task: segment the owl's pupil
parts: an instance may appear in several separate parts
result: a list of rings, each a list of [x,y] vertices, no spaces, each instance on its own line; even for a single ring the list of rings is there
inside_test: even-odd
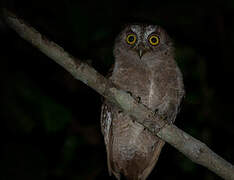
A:
[[[152,40],[151,41],[154,43],[156,43],[157,39],[154,37],[150,39]]]
[[[133,42],[134,41],[134,37],[132,36],[129,37],[129,42]]]

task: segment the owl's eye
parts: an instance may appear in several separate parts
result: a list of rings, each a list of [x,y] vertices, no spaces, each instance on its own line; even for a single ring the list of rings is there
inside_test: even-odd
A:
[[[128,34],[126,40],[128,44],[133,45],[136,41],[136,35],[131,33],[132,34]]]
[[[160,41],[158,36],[156,35],[151,35],[149,39],[149,43],[154,46],[158,45]]]

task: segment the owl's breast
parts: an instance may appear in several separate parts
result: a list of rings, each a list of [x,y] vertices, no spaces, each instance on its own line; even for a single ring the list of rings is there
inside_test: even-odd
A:
[[[120,67],[119,66],[118,71],[114,72],[111,78],[112,81],[122,89],[130,92],[136,97],[140,97],[141,103],[142,103],[150,108],[152,108],[160,104],[160,100],[164,93],[165,92],[160,89],[161,85],[157,83],[157,79],[155,79],[154,75],[151,71],[146,68],[137,68],[133,66],[134,67]]]

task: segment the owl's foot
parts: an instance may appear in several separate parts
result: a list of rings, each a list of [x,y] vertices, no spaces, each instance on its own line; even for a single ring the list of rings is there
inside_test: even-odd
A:
[[[154,116],[158,114],[159,110],[160,109],[155,109],[154,112]]]
[[[138,96],[133,95],[133,93],[129,91],[126,91],[127,93],[137,101],[137,103],[141,103],[141,98],[142,97]]]
[[[128,91],[125,91],[131,96],[133,96],[132,92]]]
[[[161,119],[167,122],[167,124],[172,124],[172,122],[170,116],[168,116],[168,113],[159,112],[161,111],[159,109],[155,109],[154,112],[154,116],[160,116]]]
[[[154,112],[154,116],[160,116],[162,118],[160,119],[166,120],[167,116],[165,115],[161,112],[160,111],[159,109],[155,109]]]
[[[177,109],[176,105],[170,102],[168,103],[164,103],[160,104],[154,112],[155,115],[161,116],[161,119],[165,120],[167,123],[168,124],[172,124],[175,120],[177,113],[178,112]]]
[[[141,103],[141,97],[139,96],[137,96],[137,102],[140,103]]]

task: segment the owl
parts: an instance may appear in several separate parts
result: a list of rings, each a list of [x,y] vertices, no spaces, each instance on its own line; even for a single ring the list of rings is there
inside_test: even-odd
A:
[[[128,92],[138,99],[146,106],[164,117],[168,123],[173,123],[178,112],[182,97],[184,96],[184,88],[182,75],[175,61],[173,44],[170,38],[163,28],[156,25],[136,24],[132,24],[126,26],[117,37],[114,46],[114,55],[115,61],[112,73],[109,79],[120,88]],[[101,117],[101,128],[105,143],[107,155],[107,161],[109,173],[114,175],[119,180],[122,176],[129,180],[142,180],[146,179],[154,167],[160,154],[161,150],[165,143],[162,139],[152,134],[145,128],[122,110],[113,104],[105,100],[102,106]]]

